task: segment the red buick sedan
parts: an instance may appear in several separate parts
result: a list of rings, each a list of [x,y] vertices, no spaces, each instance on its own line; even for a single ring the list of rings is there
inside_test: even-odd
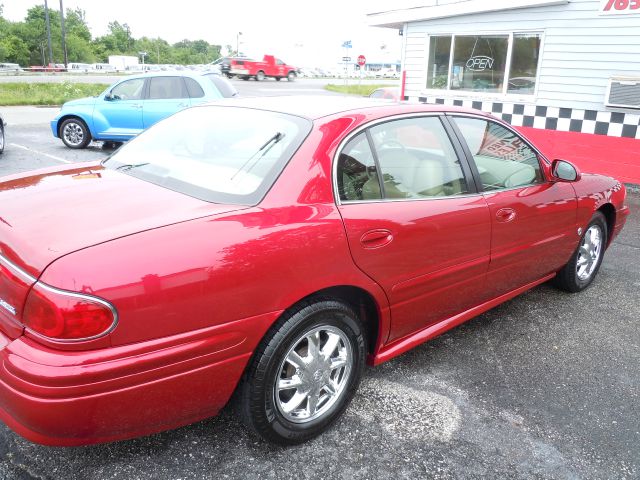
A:
[[[562,289],[575,293],[589,286],[598,272],[605,250],[622,228],[628,214],[624,186],[612,178],[580,173],[569,161],[550,161],[508,125],[477,111],[422,105],[382,104],[366,99],[288,97],[239,100],[185,110],[149,129],[103,162],[60,167],[6,177],[0,183],[0,416],[14,431],[35,442],[52,445],[79,445],[123,439],[184,425],[215,414],[231,399],[247,426],[269,441],[285,444],[299,443],[323,432],[341,415],[356,391],[365,364],[378,365],[539,284],[552,279]]]

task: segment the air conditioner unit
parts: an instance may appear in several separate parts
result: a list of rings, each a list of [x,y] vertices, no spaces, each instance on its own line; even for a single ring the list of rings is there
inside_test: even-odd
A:
[[[605,106],[640,109],[640,77],[615,77],[609,79],[605,102]]]

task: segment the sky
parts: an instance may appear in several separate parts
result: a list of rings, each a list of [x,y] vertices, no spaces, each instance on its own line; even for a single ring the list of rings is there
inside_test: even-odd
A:
[[[234,50],[238,38],[241,52],[250,56],[260,57],[264,54],[273,54],[292,64],[299,66],[329,67],[339,62],[346,55],[353,57],[363,54],[370,61],[394,61],[400,59],[402,38],[395,29],[367,27],[366,13],[388,10],[397,4],[388,0],[342,0],[298,1],[230,0],[224,1],[188,0],[170,1],[134,0],[63,0],[65,9],[78,7],[84,10],[94,38],[107,33],[107,24],[114,20],[128,24],[134,37],[160,37],[172,43],[185,39],[193,40],[202,39],[214,44],[226,45],[232,45]],[[4,18],[13,21],[23,20],[29,8],[45,1],[25,0],[0,0],[4,5]],[[340,46],[347,40],[351,40],[353,48],[347,51]],[[59,0],[48,0],[49,7],[59,9]]]

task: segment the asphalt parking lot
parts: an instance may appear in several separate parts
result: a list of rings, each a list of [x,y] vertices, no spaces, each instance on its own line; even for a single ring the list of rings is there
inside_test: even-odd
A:
[[[327,478],[495,478],[624,479],[640,478],[640,216],[640,196],[630,196],[631,215],[623,233],[608,251],[595,284],[580,294],[570,295],[542,285],[379,367],[367,369],[360,391],[341,422],[325,435],[302,446],[287,448],[273,447],[249,435],[227,408],[220,416],[184,428],[134,440],[82,448],[51,448],[31,444],[0,425],[0,478],[15,479],[255,478],[296,479]],[[0,157],[0,176],[41,167],[94,160],[110,154],[98,144],[84,151],[71,151],[51,136],[46,122],[56,111],[43,109],[1,109],[8,123],[6,152]],[[238,82],[261,88],[294,88],[285,82]]]

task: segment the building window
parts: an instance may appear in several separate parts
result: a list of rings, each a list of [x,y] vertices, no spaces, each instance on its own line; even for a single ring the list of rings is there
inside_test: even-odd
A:
[[[430,89],[499,93],[534,94],[537,75],[537,68],[542,34],[534,33],[518,33],[516,34],[434,36],[430,38],[426,86]],[[510,51],[511,58],[507,59]]]
[[[450,83],[450,89],[455,90],[483,91],[488,92],[502,92],[503,88],[509,36],[456,36],[455,41],[452,72]]]
[[[429,69],[427,83],[427,88],[441,89],[446,88],[448,79],[452,36],[435,36],[431,38],[429,52]]]
[[[541,34],[514,34],[513,39],[513,45],[511,59],[511,65],[507,93],[530,94],[534,93],[537,74],[537,70],[541,38]]]

